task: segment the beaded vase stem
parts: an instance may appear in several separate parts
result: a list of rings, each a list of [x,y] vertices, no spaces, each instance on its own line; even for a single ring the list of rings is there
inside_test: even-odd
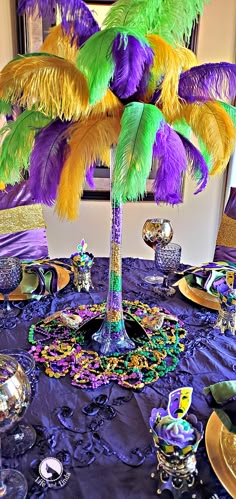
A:
[[[94,340],[100,343],[100,353],[107,355],[117,352],[121,352],[135,348],[133,341],[131,341],[126,331],[123,313],[122,302],[122,273],[121,250],[122,213],[122,203],[119,203],[113,199],[112,192],[112,182],[111,185],[111,233],[110,252],[109,275],[109,284],[107,300],[106,313],[104,320],[101,327],[93,336],[93,340]],[[115,151],[112,148],[111,155],[111,169],[110,174],[112,178]]]

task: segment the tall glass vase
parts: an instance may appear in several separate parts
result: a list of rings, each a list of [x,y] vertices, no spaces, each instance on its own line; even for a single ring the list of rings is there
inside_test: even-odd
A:
[[[133,342],[129,337],[126,331],[122,305],[122,262],[121,258],[122,220],[122,204],[113,199],[112,190],[112,181],[111,184],[111,229],[110,252],[109,275],[109,284],[106,311],[106,315],[100,328],[93,336],[93,340],[97,341],[100,345],[100,352],[106,356],[115,352],[121,352],[133,349],[135,346]],[[113,148],[111,154],[111,168],[110,175],[112,179],[115,151]]]

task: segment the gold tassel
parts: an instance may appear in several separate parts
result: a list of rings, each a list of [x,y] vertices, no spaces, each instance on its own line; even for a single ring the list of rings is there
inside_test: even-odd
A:
[[[71,220],[76,220],[78,216],[78,206],[83,190],[84,180],[86,169],[98,159],[102,160],[107,159],[107,151],[112,145],[117,143],[120,131],[120,119],[112,117],[96,118],[91,118],[75,123],[69,128],[68,132],[71,136],[69,143],[70,150],[62,171],[58,192],[56,210],[59,216]]]
[[[3,70],[0,74],[0,97],[10,102],[31,109],[34,105],[34,108],[54,118],[58,117],[63,120],[76,120],[88,112],[88,106],[89,100],[88,89],[86,80],[82,73],[77,69],[73,63],[64,59],[53,56],[36,56],[20,57],[10,62]]]
[[[78,50],[76,40],[72,44],[71,41],[74,33],[73,24],[71,26],[71,30],[70,34],[63,31],[61,24],[58,24],[50,29],[48,35],[45,39],[40,49],[40,52],[44,52],[52,54],[74,62],[76,58],[76,55]]]
[[[200,138],[206,146],[206,148],[211,157],[213,162],[213,166],[209,174],[212,175],[223,172],[227,165],[235,146],[236,132],[232,119],[230,117],[220,104],[216,102],[209,101],[203,104],[192,104],[182,105],[180,109],[176,114],[174,121],[181,119],[185,119],[187,123],[192,129],[197,138]]]

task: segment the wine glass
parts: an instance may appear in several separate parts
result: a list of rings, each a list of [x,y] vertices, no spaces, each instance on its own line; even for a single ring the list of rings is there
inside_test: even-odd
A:
[[[173,235],[173,230],[170,221],[166,219],[160,218],[153,218],[151,219],[147,219],[144,224],[142,231],[142,237],[145,243],[155,251],[156,245],[159,244],[163,246],[167,245],[172,239]],[[163,279],[159,276],[155,274],[144,277],[144,281],[151,284],[161,283]]]
[[[17,421],[23,417],[30,401],[31,391],[30,384],[27,377],[19,363],[12,357],[5,355],[0,355],[0,435],[10,429]],[[27,492],[27,483],[24,477],[19,471],[12,469],[2,469],[2,465],[1,456],[0,457],[0,497],[6,497],[6,499],[25,499]]]
[[[8,320],[15,317],[19,314],[20,310],[11,306],[9,300],[9,294],[18,287],[22,279],[22,267],[21,260],[16,257],[0,257],[0,292],[4,298],[3,307],[0,311],[0,318],[2,327],[14,327],[16,323]]]
[[[168,284],[169,274],[177,270],[180,264],[181,254],[181,246],[175,243],[171,243],[163,247],[160,243],[156,245],[155,254],[155,263],[157,270],[161,271],[164,275],[163,281],[161,286],[153,288],[158,295],[163,297],[170,296],[174,295],[176,293],[176,289]]]
[[[36,440],[36,432],[32,425],[23,423],[15,424],[12,428],[2,439],[2,455],[7,458],[11,458],[23,454],[33,446]],[[14,358],[20,364],[24,371],[29,381],[31,388],[31,397],[30,402],[32,402],[34,396],[36,391],[36,381],[35,361],[33,357],[29,352],[19,349],[8,349],[6,350],[2,350],[0,354],[8,355]]]

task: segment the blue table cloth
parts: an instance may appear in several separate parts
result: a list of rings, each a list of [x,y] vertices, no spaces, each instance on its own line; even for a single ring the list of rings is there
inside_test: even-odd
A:
[[[162,305],[182,319],[188,332],[185,339],[185,351],[181,354],[179,362],[175,371],[166,375],[137,393],[112,383],[94,390],[83,391],[71,385],[69,377],[54,379],[48,377],[40,370],[37,392],[23,420],[32,424],[37,432],[36,445],[24,455],[4,460],[4,466],[15,467],[23,472],[27,480],[29,489],[28,498],[70,499],[155,499],[157,484],[150,476],[156,469],[156,457],[151,435],[149,431],[149,417],[153,407],[166,407],[169,392],[181,386],[193,386],[193,398],[191,410],[202,422],[205,427],[211,412],[203,392],[204,387],[223,380],[236,378],[236,355],[235,337],[222,335],[219,331],[213,328],[217,313],[190,302],[177,290],[176,296],[162,301],[153,291],[153,287],[143,281],[143,277],[153,271],[153,262],[139,259],[125,258],[123,262],[123,299],[140,300],[151,306]],[[97,258],[92,269],[92,277],[94,288],[88,293],[75,291],[71,283],[54,296],[47,296],[38,301],[34,300],[16,303],[21,310],[16,328],[1,331],[1,348],[20,348],[29,350],[30,346],[27,338],[30,325],[51,314],[68,306],[80,304],[99,303],[106,299],[108,283],[108,258]],[[64,488],[55,490],[43,488],[36,483],[39,462],[50,456],[57,457],[71,474],[68,482]],[[204,482],[204,497],[209,498],[215,493],[220,498],[225,499],[230,497],[223,488],[213,472],[208,460],[203,439],[197,455],[199,473]]]

